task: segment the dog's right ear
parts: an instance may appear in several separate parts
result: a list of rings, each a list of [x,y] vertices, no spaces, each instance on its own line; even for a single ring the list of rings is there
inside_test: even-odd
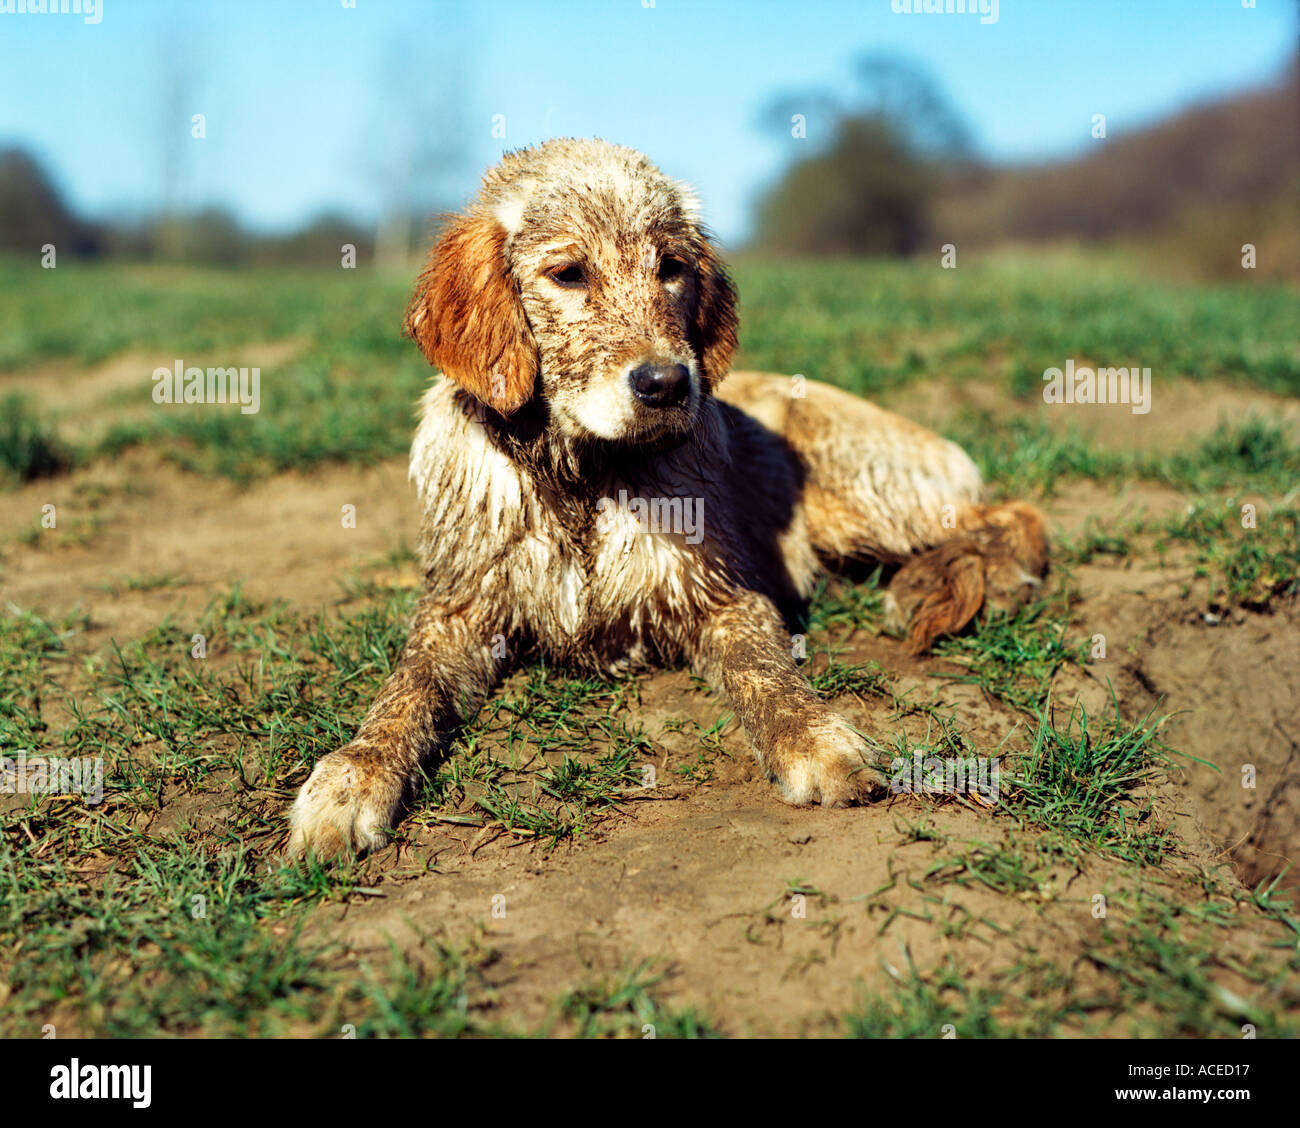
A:
[[[404,321],[406,332],[417,341],[427,360],[485,404],[508,416],[530,400],[539,368],[536,345],[504,253],[506,232],[493,218],[473,215],[454,218],[431,250],[429,260],[418,279]]]

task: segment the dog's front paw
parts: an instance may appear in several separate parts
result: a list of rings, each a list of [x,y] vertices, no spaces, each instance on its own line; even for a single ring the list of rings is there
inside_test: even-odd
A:
[[[857,732],[842,718],[833,713],[804,727],[799,733],[785,736],[769,764],[786,802],[797,805],[819,803],[826,808],[866,802],[883,795],[888,789],[888,778],[883,769],[882,753],[871,741]]]
[[[373,757],[350,745],[321,758],[300,791],[290,812],[291,832],[286,852],[293,858],[308,853],[322,858],[350,854],[362,854],[385,845],[399,813],[404,787],[401,776],[376,763]]]

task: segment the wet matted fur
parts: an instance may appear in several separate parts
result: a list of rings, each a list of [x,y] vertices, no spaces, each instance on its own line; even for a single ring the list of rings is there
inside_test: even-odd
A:
[[[421,765],[441,753],[523,649],[588,670],[617,671],[641,665],[686,663],[723,690],[749,735],[759,762],[790,804],[842,805],[882,795],[887,781],[872,744],[821,700],[798,669],[783,612],[808,597],[824,568],[861,558],[901,565],[889,589],[893,615],[915,652],[966,624],[985,606],[1012,607],[1036,589],[1048,566],[1042,516],[1028,504],[985,505],[979,472],[961,448],[898,416],[818,382],[728,372],[737,330],[735,292],[700,222],[694,195],[633,150],[592,140],[558,140],[508,155],[434,246],[407,310],[406,329],[440,373],[423,399],[410,465],[424,515],[418,550],[424,587],[400,661],[350,743],[319,760],[293,806],[289,849],[324,855],[380,847],[401,815]]]

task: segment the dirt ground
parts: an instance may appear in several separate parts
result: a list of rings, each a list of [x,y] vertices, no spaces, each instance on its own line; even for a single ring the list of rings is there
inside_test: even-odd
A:
[[[379,858],[383,895],[319,909],[310,927],[361,954],[383,952],[390,937],[414,951],[431,930],[463,935],[483,925],[500,955],[489,973],[522,1024],[541,1020],[559,985],[651,955],[672,962],[669,998],[703,1006],[734,1031],[798,1031],[853,1004],[850,984],[902,977],[909,963],[930,967],[951,953],[972,970],[1078,947],[1096,925],[1087,902],[1108,889],[1112,867],[1097,861],[1082,875],[1065,865],[1034,893],[1010,897],[973,884],[937,904],[918,878],[955,851],[916,831],[929,826],[965,844],[997,840],[1006,828],[973,803],[922,804],[907,798],[861,810],[789,809],[762,778],[733,724],[714,780],[697,788],[665,787],[603,823],[585,840],[553,849],[465,827],[422,828],[409,846]],[[185,473],[137,451],[114,461],[0,495],[0,529],[35,526],[43,504],[55,503],[68,539],[56,548],[12,544],[1,572],[6,600],[47,614],[83,607],[93,618],[88,646],[137,637],[179,606],[196,612],[215,589],[237,579],[252,596],[312,609],[338,601],[341,579],[415,542],[416,513],[403,462],[282,475],[247,487]],[[1192,763],[1165,783],[1159,808],[1193,860],[1229,859],[1244,882],[1256,883],[1300,855],[1300,637],[1295,606],[1266,613],[1239,611],[1212,623],[1185,593],[1192,570],[1126,558],[1076,567],[1078,634],[1105,634],[1109,658],[1083,669],[1064,667],[1053,690],[1059,707],[1081,698],[1091,711],[1106,712],[1112,684],[1125,717],[1140,716],[1153,706],[1177,714],[1164,735],[1173,748],[1220,765],[1221,773]],[[920,699],[947,702],[981,750],[1025,747],[1023,718],[971,686],[930,676],[956,667],[936,659],[910,660],[896,641],[859,632],[849,640],[845,661],[877,660]],[[684,753],[684,737],[668,723],[684,717],[711,726],[722,712],[719,702],[691,689],[685,674],[669,672],[642,679],[640,716],[664,768]],[[1087,519],[1173,512],[1187,503],[1176,492],[1147,484],[1115,491],[1076,485],[1044,505],[1055,531],[1075,535]],[[886,733],[902,724],[924,737],[925,718],[895,719],[882,702],[848,697],[836,703],[866,732]],[[941,388],[910,389],[903,404],[918,419],[938,424],[952,404]],[[132,591],[129,576],[176,576],[173,586]],[[1190,410],[1178,427],[1212,429],[1214,412]],[[795,915],[785,891],[793,881],[806,890],[805,916]],[[338,514],[345,503],[357,506],[356,529],[343,529]],[[1243,765],[1254,765],[1258,787],[1242,787]],[[876,905],[871,896],[886,887],[892,896]]]

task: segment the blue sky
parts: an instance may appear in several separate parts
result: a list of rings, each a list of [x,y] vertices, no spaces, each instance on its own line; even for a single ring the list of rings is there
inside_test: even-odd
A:
[[[725,241],[743,240],[757,193],[816,137],[820,121],[810,117],[806,142],[764,124],[762,109],[780,94],[821,89],[849,94],[854,59],[866,51],[899,54],[925,67],[960,110],[984,156],[1023,162],[1085,148],[1093,113],[1106,113],[1111,137],[1199,100],[1267,81],[1295,51],[1294,0],[1261,0],[1250,10],[1239,0],[999,0],[997,23],[982,25],[977,15],[897,15],[884,0],[567,0],[354,0],[183,0],[102,0],[102,22],[88,26],[79,16],[6,13],[0,0],[0,145],[19,144],[37,154],[77,209],[92,216],[140,213],[160,204],[166,182],[186,206],[222,204],[261,230],[287,229],[326,209],[370,219],[413,182],[419,195],[458,204],[471,190],[479,172],[502,151],[555,135],[598,135],[645,150],[666,170],[699,186],[709,219]],[[207,138],[190,138],[191,113],[205,114]],[[455,159],[435,157],[435,143],[454,149]]]

